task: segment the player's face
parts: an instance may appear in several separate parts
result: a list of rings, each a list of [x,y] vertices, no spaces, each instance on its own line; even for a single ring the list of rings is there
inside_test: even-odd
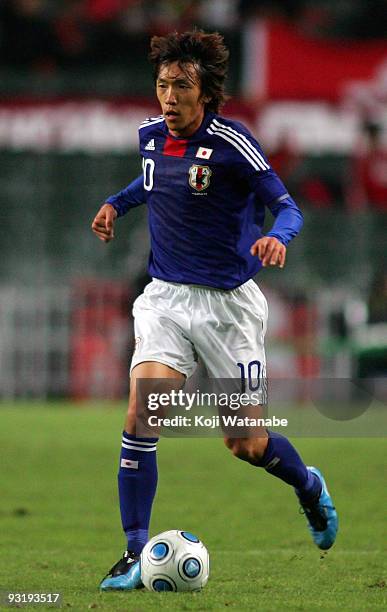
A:
[[[161,106],[166,123],[171,134],[178,137],[187,137],[194,133],[201,125],[204,115],[204,104],[210,100],[203,98],[201,91],[200,80],[194,65],[190,64],[185,65],[184,69],[179,66],[178,62],[173,62],[161,66],[156,83],[157,96]]]

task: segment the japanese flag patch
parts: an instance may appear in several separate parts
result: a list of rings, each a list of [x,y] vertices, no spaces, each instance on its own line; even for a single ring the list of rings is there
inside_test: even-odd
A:
[[[138,461],[131,460],[129,459],[121,458],[121,464],[120,462],[121,467],[125,468],[134,469],[138,470]]]
[[[204,159],[208,159],[210,158],[212,153],[213,153],[213,149],[203,147],[199,147],[197,151],[196,156],[198,158]]]

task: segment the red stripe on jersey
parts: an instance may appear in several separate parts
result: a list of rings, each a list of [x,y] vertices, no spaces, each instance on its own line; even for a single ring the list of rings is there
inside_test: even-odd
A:
[[[175,140],[168,135],[164,145],[163,154],[169,156],[184,157],[185,153],[187,149],[188,140]]]
[[[203,168],[199,166],[197,171],[196,180],[196,187],[198,190],[202,190],[203,188],[203,180],[202,182],[203,176]]]

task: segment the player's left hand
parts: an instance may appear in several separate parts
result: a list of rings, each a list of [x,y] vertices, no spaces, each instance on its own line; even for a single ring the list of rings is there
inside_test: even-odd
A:
[[[117,217],[117,213],[111,204],[105,203],[100,209],[94,219],[91,227],[93,232],[96,234],[99,239],[106,243],[110,241],[114,238],[114,222]]]
[[[278,266],[282,269],[285,265],[286,253],[286,248],[276,237],[264,237],[256,241],[252,246],[250,250],[251,255],[258,256],[261,261],[263,267],[269,266]]]

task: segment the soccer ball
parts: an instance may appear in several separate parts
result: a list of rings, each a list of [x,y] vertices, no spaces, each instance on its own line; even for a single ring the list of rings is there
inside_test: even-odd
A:
[[[142,551],[140,561],[142,582],[149,591],[197,591],[203,588],[207,583],[209,574],[209,557],[207,549],[198,537],[187,531],[173,530],[161,533],[149,540]]]

